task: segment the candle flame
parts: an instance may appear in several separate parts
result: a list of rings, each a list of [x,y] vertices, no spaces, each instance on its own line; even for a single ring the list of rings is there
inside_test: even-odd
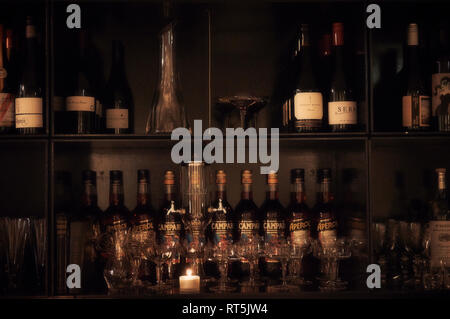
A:
[[[191,269],[187,269],[186,273],[188,275],[186,276],[191,276],[192,274],[192,270]]]

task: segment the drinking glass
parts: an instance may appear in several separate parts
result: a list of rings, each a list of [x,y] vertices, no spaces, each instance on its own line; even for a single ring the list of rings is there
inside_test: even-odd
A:
[[[292,244],[290,254],[290,258],[292,266],[290,272],[291,272],[290,277],[290,282],[294,285],[300,286],[311,283],[306,281],[302,276],[302,264],[304,256],[311,252],[311,242],[310,238],[305,238],[300,243],[297,239],[296,244]]]
[[[258,287],[262,285],[262,282],[257,279],[257,264],[258,260],[261,255],[263,249],[262,244],[258,239],[253,241],[243,242],[236,244],[236,248],[238,257],[246,259],[249,263],[249,280],[241,283],[241,286],[254,290]]]
[[[287,282],[287,265],[292,253],[291,252],[292,247],[288,241],[281,241],[275,244],[271,243],[265,245],[265,256],[269,258],[277,260],[281,263],[282,269],[282,283],[279,285],[269,286],[268,289],[269,291],[280,292],[290,292],[298,290],[298,286],[289,284]]]
[[[17,292],[19,287],[21,271],[22,271],[24,254],[26,243],[30,236],[30,222],[29,218],[9,218],[7,217],[3,219],[4,237],[6,252],[6,271],[8,279],[8,291],[13,292]]]
[[[44,218],[34,218],[30,220],[33,231],[34,238],[34,251],[36,270],[36,276],[38,291],[42,291],[44,285],[45,269],[45,264],[47,247],[47,243],[46,222]]]
[[[340,261],[351,256],[351,242],[344,238],[329,238],[329,239],[315,242],[314,255],[321,261],[322,276],[320,279],[320,290],[325,291],[336,291],[345,290],[347,286],[347,283],[339,278],[339,265]]]
[[[103,253],[106,258],[106,264],[104,270],[104,276],[108,289],[108,294],[114,295],[122,293],[129,286],[130,280],[130,266],[129,259],[126,255],[126,251],[128,236],[128,230],[118,230],[110,234],[104,236],[104,240]]]
[[[219,267],[220,274],[220,278],[218,286],[209,288],[214,292],[223,293],[231,292],[235,291],[235,287],[229,285],[228,280],[228,267],[230,259],[234,252],[233,246],[222,243],[220,243],[213,248],[213,257],[216,261]]]

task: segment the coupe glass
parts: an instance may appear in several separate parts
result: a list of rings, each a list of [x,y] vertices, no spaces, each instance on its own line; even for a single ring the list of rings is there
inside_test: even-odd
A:
[[[8,279],[8,290],[11,292],[17,292],[19,287],[20,277],[23,265],[24,252],[27,241],[30,236],[30,222],[29,218],[9,218],[7,217],[3,219],[4,237],[6,252],[6,271]]]
[[[257,276],[257,269],[259,257],[261,256],[263,249],[262,243],[258,239],[253,241],[243,242],[236,244],[236,248],[238,257],[242,258],[248,261],[249,265],[249,280],[241,283],[241,286],[246,287],[246,292],[250,289],[255,290],[263,284]]]
[[[46,222],[44,218],[34,218],[30,220],[33,231],[34,239],[33,247],[34,245],[34,251],[36,270],[36,276],[38,291],[42,291],[44,285],[45,271],[45,263],[46,259],[47,243]]]
[[[315,242],[314,254],[321,262],[321,268],[322,272],[320,280],[320,290],[325,291],[336,291],[345,290],[347,286],[347,283],[339,278],[339,264],[342,259],[349,258],[351,255],[352,246],[350,241],[345,238],[328,238],[330,239]]]
[[[223,293],[231,292],[235,291],[235,287],[229,285],[228,280],[228,268],[230,257],[234,254],[234,250],[232,246],[226,244],[220,243],[213,248],[213,258],[217,263],[219,268],[220,274],[220,278],[218,286],[209,288],[214,292]]]
[[[312,284],[306,281],[302,276],[302,262],[304,256],[311,252],[312,247],[311,246],[311,242],[310,238],[305,238],[302,243],[297,241],[295,245],[293,244],[291,248],[290,257],[291,262],[290,273],[290,282],[294,285],[302,286],[308,284]]]
[[[120,230],[106,236],[103,248],[103,254],[107,258],[104,270],[104,276],[108,289],[108,294],[114,295],[123,293],[129,285],[130,281],[130,268],[129,258],[127,258],[126,251],[128,236],[128,230]]]
[[[255,127],[257,122],[256,117],[259,110],[265,106],[267,102],[267,98],[256,97],[249,95],[236,95],[234,96],[219,97],[216,104],[217,112],[217,116],[220,120],[225,119],[224,127],[234,127],[237,125],[231,125],[230,118],[234,110],[238,110],[240,119],[240,127],[244,129],[248,127]]]
[[[291,256],[292,251],[292,247],[288,241],[281,241],[276,244],[271,243],[265,245],[265,256],[269,258],[277,260],[281,263],[282,269],[282,283],[279,285],[269,286],[267,291],[274,292],[287,292],[298,291],[298,286],[289,284],[287,282],[287,268],[288,262]]]

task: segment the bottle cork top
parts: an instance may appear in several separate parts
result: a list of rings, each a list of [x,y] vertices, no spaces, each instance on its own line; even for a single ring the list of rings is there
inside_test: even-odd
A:
[[[414,23],[412,23],[408,25],[407,32],[407,42],[408,46],[416,46],[419,44],[418,35],[418,24]]]
[[[216,184],[226,184],[226,174],[224,170],[217,170],[216,173]]]
[[[340,46],[344,45],[344,24],[340,22],[337,22],[332,24],[332,36],[333,46]]]
[[[164,184],[167,185],[174,185],[175,183],[175,176],[173,171],[172,170],[168,170],[165,172],[164,179]]]
[[[304,169],[300,168],[296,168],[298,169],[292,169],[291,172],[291,183],[293,183],[300,182],[304,180]]]
[[[278,184],[278,177],[277,173],[271,172],[267,175],[267,184]]]
[[[241,173],[241,183],[244,184],[252,184],[252,171],[250,170],[243,170]]]
[[[445,174],[446,172],[446,168],[436,168],[436,170],[435,171],[439,174]]]

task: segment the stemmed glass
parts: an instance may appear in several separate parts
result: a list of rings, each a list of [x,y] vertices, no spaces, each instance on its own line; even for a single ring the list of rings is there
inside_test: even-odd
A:
[[[320,259],[323,266],[321,266],[322,272],[322,276],[320,284],[320,289],[324,291],[337,291],[346,289],[347,283],[339,278],[339,264],[340,260],[351,257],[352,243],[345,238],[338,238],[334,237],[320,240],[315,242],[314,249],[314,255],[319,259]]]
[[[118,230],[113,233],[106,235],[103,248],[103,252],[107,259],[105,268],[104,269],[104,276],[108,289],[108,293],[112,295],[117,294],[127,287],[130,281],[129,274],[130,276],[130,270],[129,260],[126,255],[126,249],[128,238],[128,230]]]
[[[36,273],[37,277],[36,278],[39,292],[43,287],[43,281],[44,277],[47,242],[46,226],[45,219],[41,218],[31,218],[31,223],[33,231],[34,239],[34,252],[36,268]]]
[[[298,287],[295,285],[291,285],[287,283],[287,265],[289,260],[291,256],[291,251],[292,247],[288,240],[283,240],[276,244],[270,243],[266,243],[265,248],[265,253],[266,257],[277,260],[281,263],[282,269],[282,281],[281,285],[269,286],[269,291],[284,292],[289,292],[298,290]]]
[[[19,279],[21,271],[21,267],[23,266],[23,261],[25,246],[30,234],[30,222],[29,218],[11,218],[5,217],[2,222],[4,230],[3,230],[6,253],[6,271],[8,278],[8,290],[13,291],[17,291],[19,284]]]
[[[249,280],[241,283],[241,286],[248,288],[255,289],[263,284],[256,278],[257,268],[257,264],[258,260],[261,255],[263,249],[262,244],[259,240],[255,240],[246,242],[244,241],[236,244],[237,255],[241,258],[243,258],[247,260],[249,264],[250,271],[249,276]]]
[[[147,232],[143,231],[134,228],[129,231],[129,237],[127,241],[127,249],[126,247],[127,254],[130,260],[131,272],[131,286],[138,289],[144,285],[139,278],[139,273],[142,262],[145,257],[145,251],[152,245],[152,241],[149,237]]]
[[[311,246],[311,242],[310,238],[305,238],[301,241],[297,240],[295,244],[292,244],[290,254],[291,263],[292,263],[290,278],[290,282],[295,285],[301,286],[302,285],[309,284],[302,276],[302,262],[304,256],[311,252],[312,248]]]
[[[230,286],[228,283],[228,267],[230,258],[234,253],[233,246],[225,243],[220,243],[213,248],[213,258],[216,260],[219,267],[220,274],[220,278],[218,286],[210,288],[212,291],[222,293],[232,292],[235,291],[235,287]]]

